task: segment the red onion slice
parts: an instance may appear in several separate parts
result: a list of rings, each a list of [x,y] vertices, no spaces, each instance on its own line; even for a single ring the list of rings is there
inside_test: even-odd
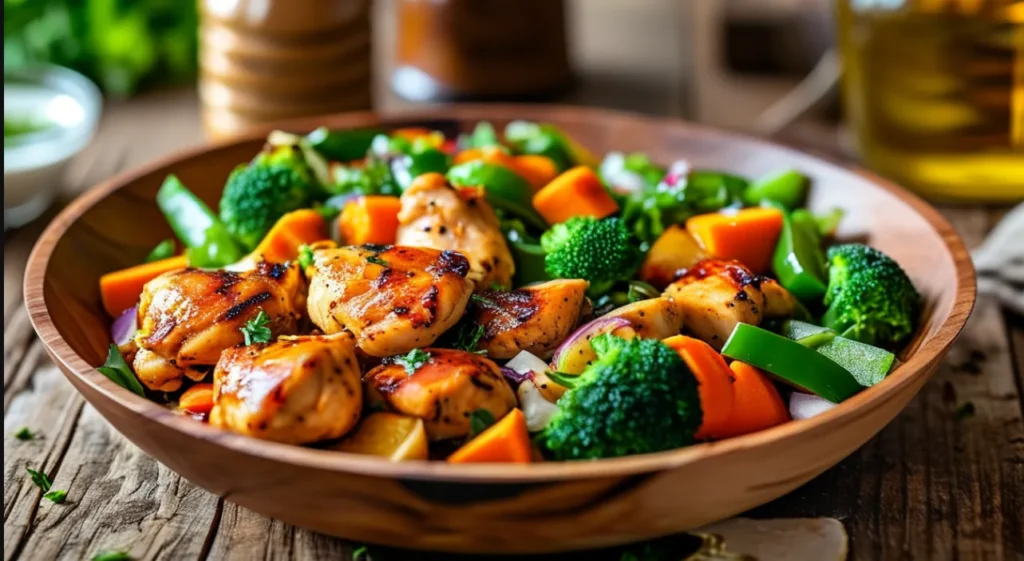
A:
[[[573,373],[580,373],[574,370],[583,371],[579,369],[569,369],[563,360],[574,353],[580,356],[593,354],[589,344],[590,339],[601,334],[632,327],[632,322],[620,317],[601,317],[583,325],[574,332],[557,348],[552,358],[552,363],[558,370]]]
[[[137,320],[138,309],[136,305],[124,311],[113,323],[111,327],[111,333],[112,341],[119,347],[129,343],[134,336],[138,329]]]

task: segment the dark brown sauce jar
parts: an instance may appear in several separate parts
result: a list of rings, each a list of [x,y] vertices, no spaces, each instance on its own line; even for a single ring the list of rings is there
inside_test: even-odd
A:
[[[563,0],[398,0],[397,63],[392,79],[393,90],[403,97],[414,101],[447,100],[529,99],[549,96],[566,88],[572,80],[567,48],[565,6]]]
[[[249,128],[263,126],[285,119],[371,108],[371,0],[199,0],[201,13],[199,93],[202,107],[202,118],[207,134],[214,138],[233,136]]]

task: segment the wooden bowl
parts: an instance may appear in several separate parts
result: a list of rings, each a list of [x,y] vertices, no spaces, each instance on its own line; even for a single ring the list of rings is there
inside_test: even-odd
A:
[[[381,459],[266,442],[218,430],[180,415],[117,386],[93,369],[105,359],[110,321],[100,304],[96,280],[105,272],[138,263],[156,243],[173,235],[153,201],[163,177],[172,172],[213,206],[231,168],[255,154],[263,142],[262,136],[199,148],[112,179],[80,197],[55,219],[39,240],[28,263],[24,289],[31,320],[52,357],[79,392],[128,439],[185,478],[229,500],[272,518],[354,540],[420,549],[459,552],[542,552],[606,546],[682,531],[741,512],[791,491],[853,452],[886,425],[924,385],[966,321],[975,300],[975,275],[966,248],[949,223],[925,202],[884,180],[773,144],[680,122],[583,108],[520,106],[458,106],[429,112],[386,117],[362,112],[291,123],[284,129],[302,132],[321,124],[337,127],[420,125],[450,131],[470,129],[480,119],[501,125],[516,117],[556,123],[599,154],[611,150],[643,150],[662,163],[685,157],[697,165],[753,175],[782,166],[796,166],[815,180],[809,206],[820,210],[840,206],[848,212],[846,223],[866,235],[869,242],[899,260],[926,299],[920,330],[902,356],[904,363],[884,381],[813,419],[793,422],[754,434],[662,453],[609,460],[528,465],[451,465],[425,462],[391,463]]]

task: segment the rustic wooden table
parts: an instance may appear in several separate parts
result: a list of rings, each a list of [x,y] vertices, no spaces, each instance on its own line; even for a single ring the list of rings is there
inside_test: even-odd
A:
[[[46,222],[46,217],[4,237],[4,559],[87,559],[104,550],[128,550],[134,559],[350,559],[351,544],[267,519],[199,489],[145,455],[118,434],[71,388],[51,362],[31,328],[22,301],[22,277],[29,250]],[[835,516],[847,526],[853,559],[1024,560],[1024,322],[985,297],[978,300],[973,316],[934,379],[895,421],[854,455],[800,489],[749,514],[759,517]],[[150,94],[126,103],[108,105],[98,137],[70,170],[64,201],[110,175],[202,141],[195,96],[190,90]],[[602,64],[626,64],[643,75],[644,66],[587,52],[582,61],[597,72],[584,75],[583,86],[570,101],[610,105],[662,114],[678,114],[682,109],[680,81],[653,61],[645,74],[661,79],[616,81],[614,96],[601,80]],[[942,208],[971,247],[977,245],[1005,210],[974,207]],[[26,466],[50,473],[55,487],[69,491],[64,505],[44,500],[25,472]],[[13,435],[24,426],[40,436],[24,442]],[[789,140],[821,146],[815,136],[798,133]],[[598,46],[603,35],[592,32],[578,39]],[[971,417],[955,413],[969,401],[975,408]],[[399,106],[392,96],[382,95],[385,110]],[[618,21],[631,14],[610,11],[605,20]],[[660,21],[636,22],[656,29]]]

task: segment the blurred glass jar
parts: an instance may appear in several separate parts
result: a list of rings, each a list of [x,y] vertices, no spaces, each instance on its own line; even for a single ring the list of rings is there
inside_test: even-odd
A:
[[[285,119],[371,108],[371,0],[199,0],[201,13],[200,32],[200,68],[199,89],[204,127],[210,137],[219,138],[235,135],[249,128],[263,126]]]
[[[940,200],[1005,201],[1024,200],[1024,0],[838,0],[839,45],[843,59],[845,108],[856,145],[865,164],[926,196]]]
[[[543,97],[557,93],[571,84],[571,74],[567,48],[564,0],[397,0],[397,63],[392,78],[392,88],[401,96],[412,101],[522,99]]]

